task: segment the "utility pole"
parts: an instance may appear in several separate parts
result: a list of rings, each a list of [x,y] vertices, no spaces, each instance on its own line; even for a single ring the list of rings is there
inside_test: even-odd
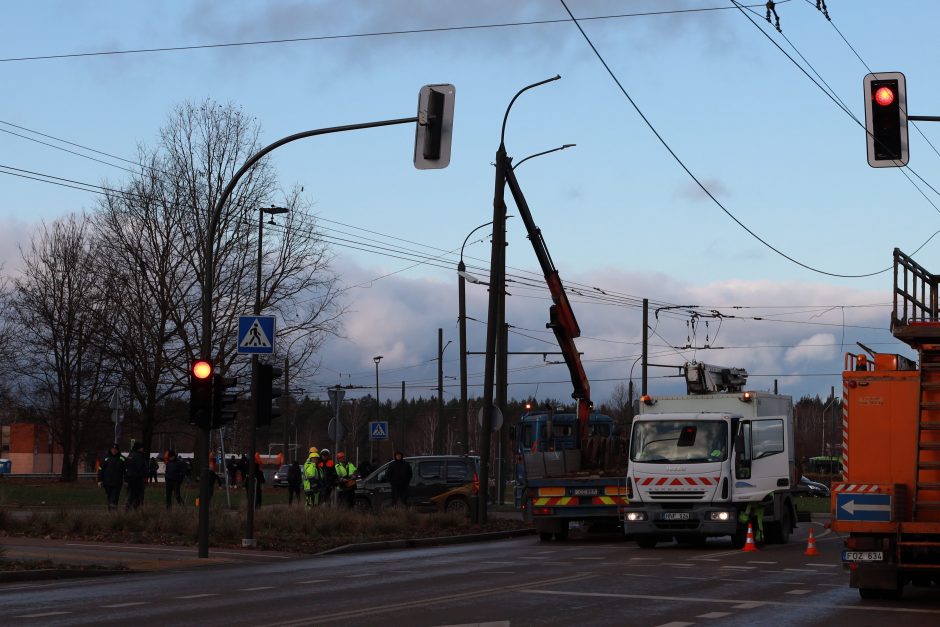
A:
[[[402,451],[406,450],[405,442],[406,434],[405,416],[406,406],[406,382],[402,380],[401,385],[401,405],[400,403],[401,410],[399,418],[400,422],[400,428],[401,440],[398,445],[397,449]]]
[[[499,350],[499,367],[497,373],[497,394],[496,405],[504,415],[504,421],[498,432],[497,454],[496,456],[497,464],[495,468],[496,482],[496,503],[502,504],[504,496],[504,474],[505,464],[504,455],[509,449],[508,438],[509,430],[507,424],[506,410],[508,402],[508,333],[509,325],[504,322],[501,328]],[[500,299],[502,308],[501,319],[505,321],[505,289]],[[505,246],[503,252],[503,265],[505,262]]]
[[[642,350],[641,388],[641,396],[648,395],[648,323],[648,318],[649,302],[647,298],[643,298],[643,327]]]
[[[285,356],[284,363],[284,391],[283,396],[284,400],[283,405],[284,430],[283,441],[284,463],[290,464],[292,461],[288,444],[289,412],[289,383],[290,379],[289,370],[289,360]]]
[[[437,408],[437,421],[434,436],[433,454],[443,454],[443,448],[444,432],[445,426],[443,412],[443,369],[442,360],[444,347],[443,342],[443,331],[441,327],[438,330],[438,357],[437,361],[438,369]]]

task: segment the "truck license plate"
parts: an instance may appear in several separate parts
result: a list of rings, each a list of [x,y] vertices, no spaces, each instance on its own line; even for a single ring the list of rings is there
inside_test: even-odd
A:
[[[847,562],[863,562],[884,561],[883,551],[842,551],[842,561]]]
[[[573,495],[580,496],[595,496],[598,494],[598,490],[595,488],[577,488],[572,491]]]
[[[662,514],[661,519],[667,521],[685,521],[691,519],[691,514],[688,512],[666,512]]]

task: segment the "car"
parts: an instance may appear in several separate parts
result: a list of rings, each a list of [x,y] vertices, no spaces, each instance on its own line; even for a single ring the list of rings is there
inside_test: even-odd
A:
[[[809,479],[805,476],[801,476],[796,492],[807,496],[829,498],[830,496],[830,488],[823,484]]]
[[[288,487],[288,475],[289,465],[280,465],[279,469],[274,473],[272,483],[271,481],[273,487]]]
[[[476,497],[479,491],[479,458],[474,456],[452,455],[434,455],[403,458],[411,465],[413,474],[409,492],[409,505],[421,510],[453,512],[470,516],[474,511]],[[391,487],[386,478],[389,461],[367,477],[357,481],[355,506],[359,511],[379,511],[391,504]]]

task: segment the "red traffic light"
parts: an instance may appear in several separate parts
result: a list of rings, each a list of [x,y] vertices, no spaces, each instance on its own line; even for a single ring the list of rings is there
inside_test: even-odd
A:
[[[193,363],[192,368],[192,374],[198,379],[206,379],[212,376],[214,368],[210,361],[200,360]]]
[[[890,106],[895,100],[895,91],[885,85],[876,90],[873,97],[876,103],[881,106]]]

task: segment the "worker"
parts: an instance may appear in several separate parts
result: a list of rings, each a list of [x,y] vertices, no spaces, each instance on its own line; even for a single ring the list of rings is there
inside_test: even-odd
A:
[[[303,473],[298,460],[295,459],[289,467],[288,469],[287,476],[289,500],[289,505],[292,505],[293,501],[295,498],[299,503],[302,484]]]
[[[142,505],[144,497],[144,483],[149,472],[149,465],[148,456],[145,454],[143,442],[138,442],[133,445],[132,450],[127,459],[126,463],[125,478],[128,488],[128,495],[126,503],[126,509],[137,509]]]
[[[389,464],[387,472],[387,479],[391,487],[391,503],[393,506],[400,502],[403,506],[407,506],[409,486],[413,475],[411,465],[403,459],[403,453],[397,450],[394,454],[394,460]]]
[[[171,509],[174,499],[178,505],[183,506],[184,502],[181,496],[180,489],[186,475],[186,467],[182,460],[181,461],[173,449],[167,452],[167,460],[165,463],[165,490],[166,508]]]
[[[126,458],[121,455],[118,444],[114,442],[111,446],[108,453],[99,467],[97,479],[99,487],[103,487],[106,493],[107,502],[109,511],[117,507],[122,486],[124,482],[126,463]]]
[[[305,498],[305,503],[307,507],[319,505],[320,499],[320,494],[321,474],[318,465],[320,458],[318,450],[315,446],[309,449],[309,455],[303,467],[303,487]]]
[[[347,462],[344,451],[337,452],[335,468],[337,476],[339,489],[338,496],[338,504],[349,508],[353,508],[355,504],[356,477],[358,477],[356,465],[351,462]]]
[[[325,503],[331,501],[332,495],[337,483],[337,474],[331,452],[329,449],[324,448],[319,451],[321,461],[317,464],[321,471],[321,502]]]
[[[764,539],[764,530],[763,526],[764,508],[760,503],[751,503],[747,504],[746,508],[739,514],[739,522],[745,525],[752,522],[755,535],[755,542],[762,544]]]

